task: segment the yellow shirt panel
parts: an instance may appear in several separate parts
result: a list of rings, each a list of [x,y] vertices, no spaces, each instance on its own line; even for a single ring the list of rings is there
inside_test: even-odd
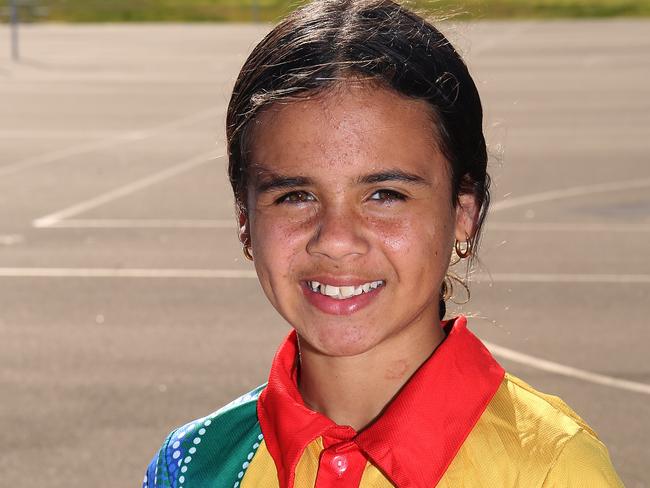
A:
[[[294,485],[296,488],[301,487],[314,487],[316,482],[320,455],[324,448],[321,437],[319,437],[309,444],[303,453],[296,467],[296,476]]]
[[[588,488],[623,487],[611,464],[607,450],[594,433],[575,412],[557,397],[540,393],[516,377],[506,374],[502,384],[438,484],[438,488],[467,488],[490,487]],[[276,468],[264,442],[262,442],[242,481],[241,488],[275,488],[279,486]],[[310,488],[315,486],[320,454],[323,449],[322,441],[319,437],[307,446],[297,466],[294,488]],[[393,484],[371,463],[367,462],[359,488],[394,488]]]
[[[615,471],[612,469],[607,450],[603,444],[585,431],[580,431],[567,442],[555,462],[542,486],[546,488],[561,488],[568,487],[577,488],[624,487]]]
[[[359,488],[395,488],[395,486],[384,476],[382,472],[377,469],[374,465],[368,462],[363,473]]]
[[[442,488],[487,487],[592,487],[623,487],[609,460],[608,452],[596,435],[573,410],[557,397],[540,393],[516,377],[507,373],[499,389],[445,473],[438,486]]]
[[[242,488],[278,488],[279,486],[277,471],[272,457],[268,451],[265,441],[262,441],[245,473],[240,486]]]

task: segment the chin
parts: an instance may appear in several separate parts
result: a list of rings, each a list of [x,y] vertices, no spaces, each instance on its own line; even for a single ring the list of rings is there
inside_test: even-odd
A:
[[[365,327],[355,326],[347,326],[339,324],[324,327],[317,331],[311,331],[303,334],[298,330],[298,334],[301,338],[301,342],[306,343],[306,346],[324,355],[332,357],[348,357],[360,355],[372,349],[376,344],[376,339]]]

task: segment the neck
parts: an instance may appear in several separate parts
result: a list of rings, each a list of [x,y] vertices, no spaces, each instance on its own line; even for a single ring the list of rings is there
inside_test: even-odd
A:
[[[311,348],[306,342],[299,339],[300,351],[300,370],[299,389],[306,404],[312,409],[325,415],[339,425],[348,425],[359,431],[372,422],[384,409],[415,372],[429,357],[444,338],[444,331],[435,324],[429,324],[416,333],[412,331],[390,337],[368,351],[354,356],[327,356]]]

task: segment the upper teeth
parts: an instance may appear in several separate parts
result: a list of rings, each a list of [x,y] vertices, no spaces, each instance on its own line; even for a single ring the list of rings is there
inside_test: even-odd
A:
[[[379,280],[365,283],[359,286],[334,286],[317,282],[318,281],[307,281],[312,291],[337,299],[344,299],[364,293],[383,285],[383,281]]]

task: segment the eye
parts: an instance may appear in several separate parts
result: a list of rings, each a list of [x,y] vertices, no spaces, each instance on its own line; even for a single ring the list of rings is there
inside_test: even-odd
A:
[[[315,199],[313,195],[307,192],[303,191],[293,191],[283,195],[277,199],[275,203],[278,204],[287,203],[291,204],[298,203],[304,203],[314,201]]]
[[[408,197],[401,193],[394,190],[383,189],[375,191],[370,197],[370,201],[371,200],[382,202],[386,202],[390,203],[396,201],[405,201]]]

